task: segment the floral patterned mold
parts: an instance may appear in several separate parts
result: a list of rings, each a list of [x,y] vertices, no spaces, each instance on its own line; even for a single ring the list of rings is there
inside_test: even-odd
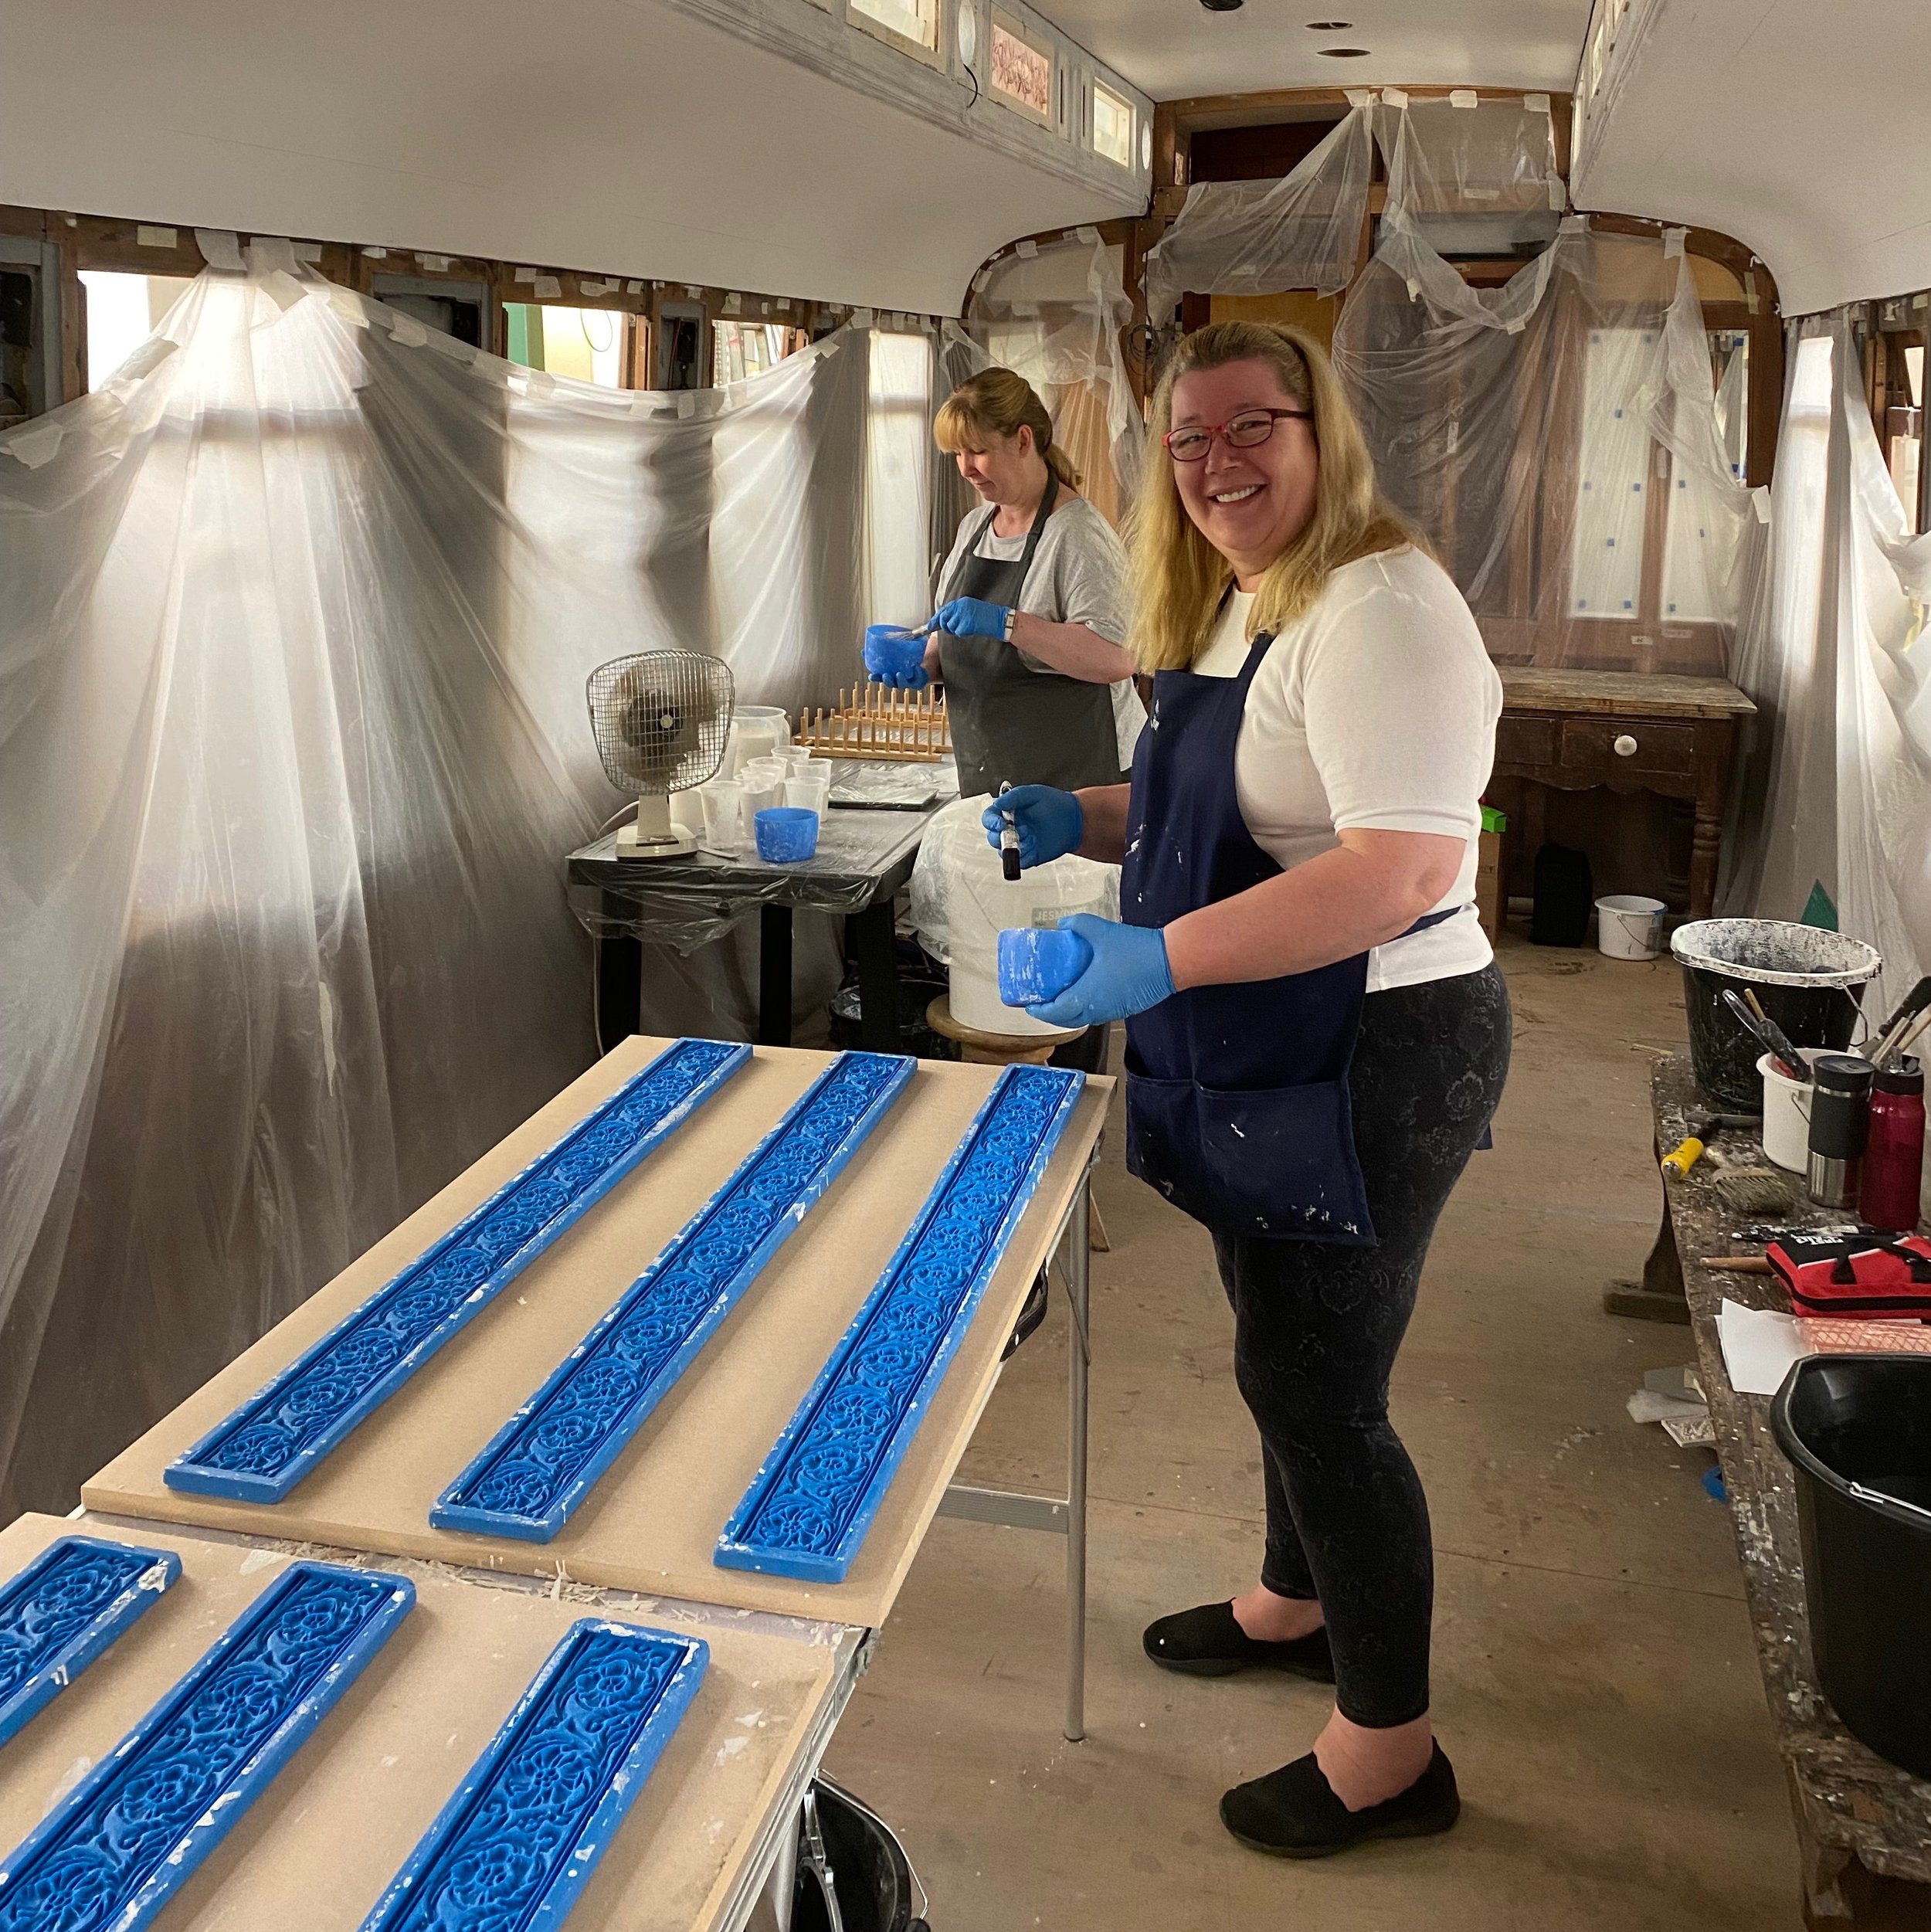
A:
[[[828,1583],[842,1582],[1044,1172],[1084,1082],[1079,1071],[1020,1064],[1006,1068],[932,1190],[921,1214],[756,1475],[722,1534],[713,1558],[718,1565]]]
[[[361,1932],[427,1932],[456,1927],[516,1928],[516,1932],[549,1932],[566,1916],[697,1691],[709,1662],[704,1642],[602,1620],[585,1619],[572,1626],[362,1925]]]
[[[718,1193],[670,1241],[565,1360],[440,1496],[429,1513],[433,1526],[546,1543],[556,1533],[856,1150],[910,1078],[915,1062],[895,1055],[840,1054]]]
[[[165,1470],[165,1484],[175,1490],[263,1503],[277,1502],[513,1279],[750,1059],[749,1047],[686,1039],[677,1042]]]
[[[398,1575],[300,1561],[284,1571],[0,1867],[0,1932],[134,1932],[150,1923],[266,1787],[406,1615],[414,1601],[414,1587]]]
[[[72,1534],[58,1539],[0,1589],[0,1744],[12,1736],[145,1612],[177,1579],[182,1566],[175,1553]]]

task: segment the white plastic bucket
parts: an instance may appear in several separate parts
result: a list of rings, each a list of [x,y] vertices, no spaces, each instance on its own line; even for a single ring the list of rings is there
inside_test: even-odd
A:
[[[1636,960],[1654,959],[1661,950],[1662,922],[1665,908],[1662,901],[1641,895],[1616,895],[1598,898],[1594,902],[1598,917],[1598,942],[1600,952],[1607,957]]]
[[[1810,1082],[1795,1081],[1776,1069],[1767,1052],[1757,1062],[1763,1089],[1763,1143],[1766,1156],[1776,1166],[1801,1173],[1807,1170],[1809,1123],[1811,1090]],[[1804,1050],[1807,1059],[1829,1049]]]

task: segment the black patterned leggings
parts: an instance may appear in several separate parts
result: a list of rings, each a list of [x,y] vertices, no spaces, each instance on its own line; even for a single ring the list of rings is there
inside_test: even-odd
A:
[[[1268,1515],[1263,1584],[1276,1594],[1322,1603],[1335,1659],[1338,1708],[1360,1725],[1386,1728],[1427,1713],[1433,1575],[1430,1523],[1420,1478],[1387,1416],[1387,1387],[1437,1219],[1500,1098],[1511,1053],[1511,1009],[1502,976],[1492,964],[1480,973],[1368,995],[1349,1079],[1356,1143],[1379,1244],[1366,1248],[1216,1234],[1217,1261],[1235,1317],[1235,1377],[1261,1435]]]

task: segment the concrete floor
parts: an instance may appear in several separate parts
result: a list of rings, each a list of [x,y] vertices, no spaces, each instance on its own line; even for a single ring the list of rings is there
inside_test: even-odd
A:
[[[1122,1171],[1115,1131],[1096,1186],[1115,1249],[1094,1258],[1088,1740],[1061,1740],[1064,1547],[1053,1537],[944,1519],[935,1524],[831,1750],[829,1768],[893,1820],[932,1894],[935,1931],[1297,1924],[1331,1932],[1616,1927],[1780,1930],[1800,1924],[1795,1840],[1752,1648],[1728,1515],[1700,1486],[1709,1452],[1680,1450],[1624,1411],[1644,1370],[1687,1360],[1687,1333],[1604,1316],[1603,1283],[1639,1273],[1659,1207],[1647,1095],[1651,1061],[1684,1032],[1678,970],[1512,944],[1504,953],[1516,1013],[1515,1061],[1492,1153],[1478,1156],[1447,1210],[1394,1380],[1394,1415],[1428,1486],[1437,1553],[1434,1715],[1464,1798],[1461,1823],[1446,1838],[1373,1845],[1317,1864],[1276,1862],[1237,1845],[1217,1822],[1220,1791],[1306,1750],[1329,1708],[1322,1689],[1292,1680],[1175,1679],[1143,1659],[1139,1632],[1155,1615],[1234,1592],[1256,1574],[1262,1538],[1257,1444],[1232,1380],[1230,1319],[1203,1233]],[[1014,1489],[1064,1482],[1066,1319],[1058,1295],[1052,1318],[1007,1367],[965,1464],[966,1479]]]

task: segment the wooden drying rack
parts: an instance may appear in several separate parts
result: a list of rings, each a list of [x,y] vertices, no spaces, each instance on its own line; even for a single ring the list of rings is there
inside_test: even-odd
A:
[[[904,691],[869,682],[855,691],[841,688],[835,709],[807,708],[800,711],[795,742],[821,755],[908,762],[935,762],[951,755],[952,749],[943,691]]]

